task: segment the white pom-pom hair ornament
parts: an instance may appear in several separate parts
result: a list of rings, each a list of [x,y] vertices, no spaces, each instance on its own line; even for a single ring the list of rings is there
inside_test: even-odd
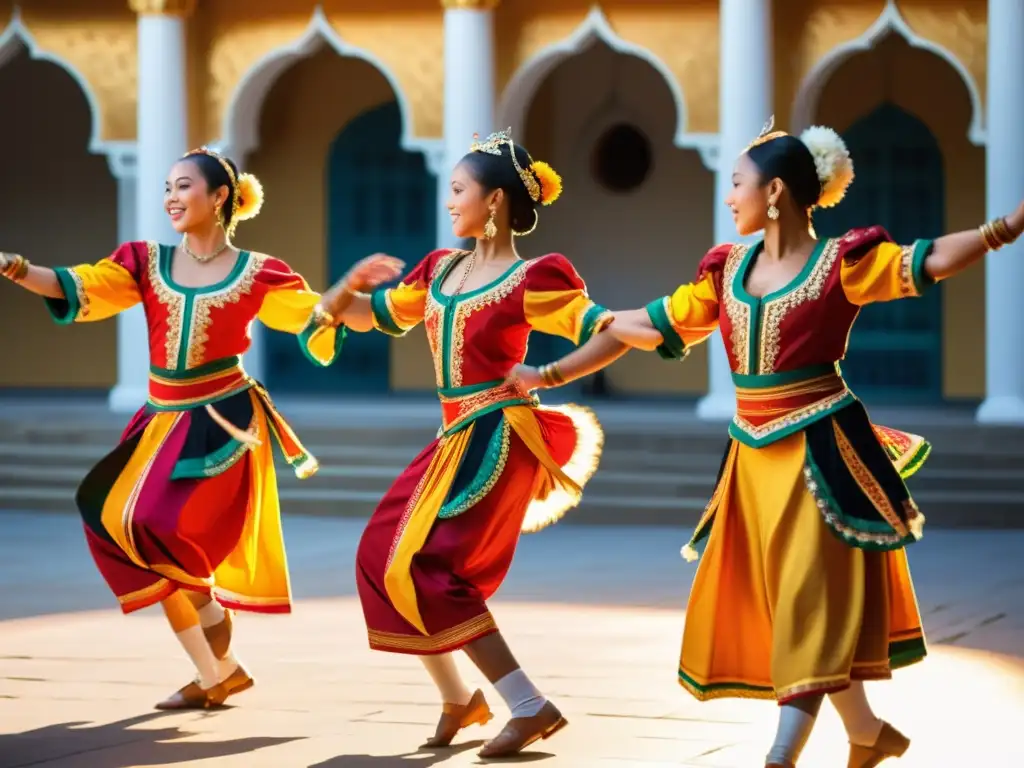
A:
[[[822,189],[821,195],[817,203],[817,207],[826,208],[833,207],[841,201],[854,178],[854,171],[852,159],[843,139],[833,129],[822,126],[810,126],[800,135],[800,139],[811,153]]]

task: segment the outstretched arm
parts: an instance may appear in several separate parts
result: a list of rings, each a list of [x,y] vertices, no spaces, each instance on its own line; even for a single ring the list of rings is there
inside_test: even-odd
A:
[[[610,335],[628,346],[646,351],[653,351],[663,344],[665,338],[660,331],[656,329],[648,312],[644,309],[615,311],[613,321],[607,330]]]
[[[382,254],[374,254],[358,262],[348,273],[323,295],[321,304],[324,309],[333,319],[335,325],[343,325],[356,332],[366,332],[374,329],[373,321],[371,297],[368,291],[399,276],[405,264],[401,260]]]
[[[964,270],[980,259],[991,250],[996,250],[1015,241],[1024,231],[1024,201],[1015,212],[1007,216],[992,221],[977,229],[954,233],[938,238],[933,242],[931,251],[925,258],[923,264],[924,271],[931,280],[936,281],[948,278]]]
[[[35,294],[46,298],[57,299],[65,299],[65,293],[54,269],[33,265],[25,258],[16,254],[0,252],[0,274],[15,283]]]

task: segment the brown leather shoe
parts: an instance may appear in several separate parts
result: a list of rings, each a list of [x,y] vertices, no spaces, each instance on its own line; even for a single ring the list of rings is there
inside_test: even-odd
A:
[[[554,704],[548,701],[536,715],[529,717],[511,718],[498,735],[486,743],[478,753],[481,758],[497,758],[515,755],[538,740],[549,738],[566,726],[568,722]]]
[[[193,681],[154,707],[159,710],[183,710],[216,708],[222,705],[230,693],[222,682],[209,689],[203,689],[197,682]]]
[[[469,702],[465,705],[445,703],[433,737],[428,740],[421,746],[427,748],[439,748],[449,746],[460,730],[474,724],[484,725],[493,719],[493,715],[484,697],[482,691],[478,689],[473,694]]]
[[[887,722],[883,722],[881,730],[875,744],[871,746],[866,746],[851,744],[847,768],[874,768],[889,757],[901,757],[909,748],[910,740]]]
[[[220,683],[226,688],[229,696],[241,693],[253,687],[255,683],[254,679],[240,663],[233,673]]]
[[[225,608],[224,620],[210,627],[203,627],[204,635],[213,652],[214,656],[219,660],[223,660],[227,655],[230,649],[233,631],[233,623],[231,611]]]

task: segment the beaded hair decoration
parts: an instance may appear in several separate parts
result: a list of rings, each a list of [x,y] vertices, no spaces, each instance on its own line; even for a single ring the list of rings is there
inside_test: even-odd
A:
[[[230,180],[232,193],[231,202],[231,213],[227,229],[229,236],[233,234],[238,222],[248,220],[256,216],[262,207],[263,199],[263,190],[262,186],[256,177],[248,173],[243,173],[237,177],[231,165],[222,155],[204,146],[190,151],[186,154],[185,158],[197,155],[206,155],[216,160],[222,167]]]
[[[561,178],[548,163],[530,160],[529,166],[523,169],[516,157],[515,147],[511,134],[512,128],[493,133],[481,142],[478,134],[474,134],[474,140],[470,146],[470,152],[481,152],[501,157],[503,145],[508,145],[512,162],[532,202],[550,206],[560,195],[562,188]]]

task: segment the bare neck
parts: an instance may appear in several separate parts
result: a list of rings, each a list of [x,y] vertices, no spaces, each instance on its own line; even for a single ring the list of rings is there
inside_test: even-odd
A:
[[[806,258],[813,250],[817,241],[811,234],[809,230],[809,221],[805,218],[791,216],[768,224],[765,229],[764,244],[764,254],[773,261]]]
[[[474,251],[474,257],[477,264],[501,263],[518,259],[519,255],[516,251],[511,233],[501,233],[493,239],[477,239]]]

